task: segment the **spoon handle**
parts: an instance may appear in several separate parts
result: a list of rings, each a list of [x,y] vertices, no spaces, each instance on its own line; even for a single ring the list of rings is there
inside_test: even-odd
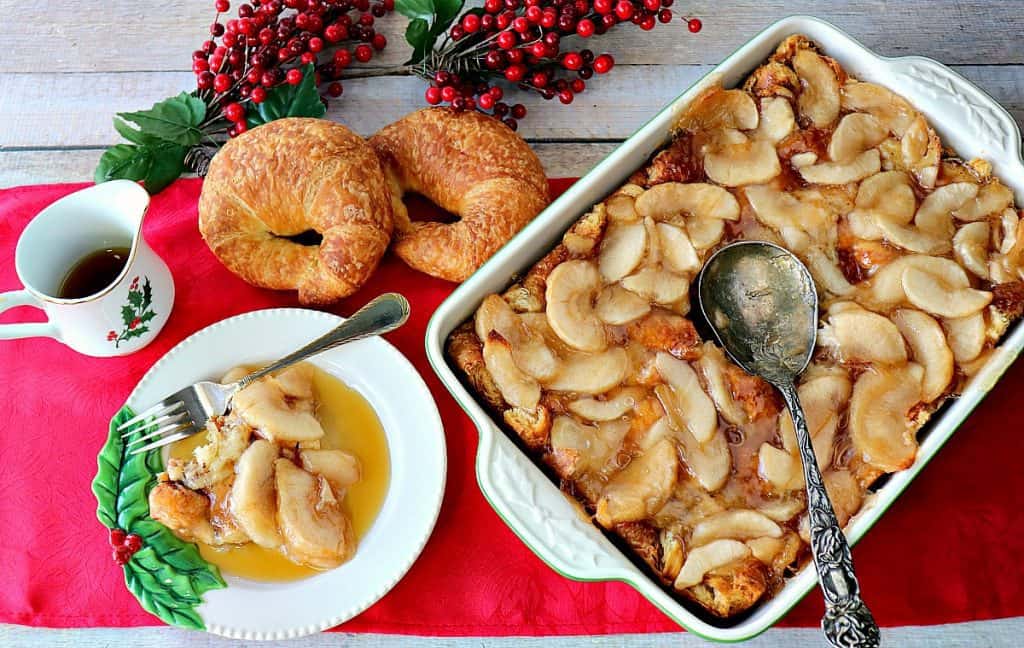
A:
[[[827,610],[822,620],[822,628],[827,640],[838,648],[872,648],[880,645],[879,629],[871,613],[861,598],[859,586],[853,567],[851,551],[836,517],[820,473],[804,414],[794,383],[778,384],[791,414],[802,461],[807,493],[811,548]]]

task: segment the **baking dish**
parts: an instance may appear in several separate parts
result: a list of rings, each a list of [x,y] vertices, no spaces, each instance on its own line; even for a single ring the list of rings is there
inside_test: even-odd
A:
[[[1019,202],[1024,195],[1024,161],[1021,156],[1020,132],[1010,115],[985,93],[947,67],[922,57],[885,58],[874,54],[839,29],[814,17],[794,16],[769,26],[671,103],[566,192],[450,296],[435,313],[427,328],[426,349],[434,370],[477,425],[480,435],[476,466],[481,491],[505,522],[537,555],[558,572],[576,580],[618,580],[626,582],[683,627],[706,638],[721,641],[742,641],[768,629],[816,585],[814,569],[805,568],[772,598],[736,620],[711,621],[689,609],[651,580],[605,537],[509,437],[465,389],[443,354],[447,335],[471,315],[485,295],[505,289],[513,276],[525,270],[556,243],[567,228],[592,206],[614,190],[670,138],[670,129],[684,107],[710,83],[734,88],[772,53],[779,42],[791,35],[801,33],[818,43],[854,77],[884,85],[908,99],[929,121],[944,141],[966,159],[981,157],[991,162],[998,177],[1013,190]],[[1024,348],[1024,325],[1013,325],[1000,346],[959,398],[934,416],[919,435],[920,447],[913,466],[892,476],[867,501],[846,529],[854,544],[886,510],[977,405]]]

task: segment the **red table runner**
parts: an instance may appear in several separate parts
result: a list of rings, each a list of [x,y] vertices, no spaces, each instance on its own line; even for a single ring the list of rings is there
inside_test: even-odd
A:
[[[252,288],[223,268],[203,244],[196,227],[199,180],[182,180],[155,197],[144,227],[147,240],[172,268],[178,293],[170,322],[151,345],[131,357],[88,359],[49,339],[0,341],[0,536],[0,622],[59,627],[152,625],[160,622],[142,610],[125,587],[121,568],[114,564],[89,486],[96,469],[96,455],[106,438],[108,421],[147,369],[172,346],[199,329],[224,318],[255,309],[297,305],[294,295]],[[477,440],[475,428],[429,368],[422,340],[428,318],[454,286],[411,270],[389,254],[369,283],[356,295],[330,310],[344,316],[378,293],[397,290],[408,296],[413,308],[410,323],[388,337],[417,367],[435,396],[447,434],[449,469],[446,494],[437,526],[422,555],[404,579],[376,605],[342,626],[342,630],[433,635],[517,635],[673,631],[679,628],[627,585],[619,583],[577,583],[559,576],[534,556],[491,511],[476,486],[473,466]],[[1024,491],[1024,428],[1015,399],[1024,391],[1024,363],[1016,363],[983,404],[854,551],[862,587],[880,625],[931,624],[1024,615],[1024,520],[1017,497]],[[0,291],[19,288],[13,262],[15,241],[29,220],[50,202],[85,185],[55,185],[0,190]],[[819,596],[811,594],[781,623],[817,627],[823,609]],[[42,319],[40,311],[21,307],[0,316],[0,323]],[[562,192],[572,180],[552,180],[552,193]]]

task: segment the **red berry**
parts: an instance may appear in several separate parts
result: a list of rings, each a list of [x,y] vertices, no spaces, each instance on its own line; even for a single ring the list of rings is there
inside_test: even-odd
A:
[[[339,97],[343,92],[343,87],[341,83],[337,82],[332,82],[328,87],[328,92],[329,96],[334,97]]]
[[[539,58],[545,57],[548,51],[548,48],[543,41],[537,41],[530,46],[530,51],[534,57]]]
[[[654,15],[648,15],[643,17],[639,24],[640,28],[646,31],[652,30],[656,25],[656,20]]]
[[[612,13],[602,16],[601,25],[605,30],[609,29],[617,24],[618,20],[616,16]]]
[[[477,104],[475,100],[471,97],[466,97],[464,103],[465,109],[470,110],[475,110]]]
[[[305,65],[316,62],[316,55],[311,52],[304,52],[300,57],[300,62]]]
[[[109,541],[111,546],[115,548],[119,547],[123,545],[126,537],[126,532],[119,528],[115,528],[109,530]],[[108,338],[112,333],[116,338],[116,333],[113,331],[109,331]]]
[[[214,76],[212,73],[207,71],[202,73],[197,76],[197,87],[201,90],[205,90],[210,88],[213,86]]]
[[[599,74],[605,74],[613,68],[614,64],[614,58],[609,54],[603,54],[595,58],[593,65],[593,70]]]
[[[111,330],[112,331],[109,331],[107,335],[107,339],[108,341],[112,341],[116,339],[118,337],[116,332]]]
[[[112,557],[115,562],[119,565],[125,565],[129,561],[130,557],[130,552],[128,552],[124,546],[115,548],[112,552]]]
[[[488,94],[496,101],[500,101],[503,97],[503,90],[497,86],[493,86],[488,90]]]
[[[451,105],[452,109],[457,112],[461,112],[466,109],[466,100],[463,96],[458,96],[452,100]]]
[[[570,52],[565,54],[562,60],[562,64],[566,69],[576,71],[583,65],[582,57],[577,52]]]
[[[440,103],[442,99],[442,90],[435,86],[429,86],[425,92],[425,99],[428,104],[432,105],[436,105]]]
[[[383,0],[382,3],[386,11],[390,12],[395,9],[395,0]]]
[[[348,29],[342,25],[335,23],[326,27],[324,31],[324,36],[329,43],[336,43],[348,37]],[[262,31],[261,33],[261,43],[262,41]]]
[[[541,9],[537,6],[529,6],[526,10],[524,15],[529,22],[535,24],[539,23],[542,17],[543,13]]]
[[[434,82],[440,87],[447,85],[452,82],[451,74],[444,70],[440,70],[435,73],[434,78]]]
[[[387,45],[387,41],[386,37],[382,34],[377,33],[373,37],[371,43],[374,49],[379,51],[384,49]]]
[[[309,39],[308,46],[309,51],[314,53],[318,53],[323,50],[324,44],[324,40],[318,37],[314,37]]]
[[[132,553],[138,552],[142,546],[142,538],[138,535],[133,533],[126,536],[124,546]]]
[[[527,113],[526,107],[522,104],[516,104],[511,107],[511,116],[516,119],[521,119],[525,117]]]
[[[574,95],[571,90],[563,90],[557,94],[560,102],[567,105],[573,102]]]
[[[207,60],[203,59],[197,59],[193,61],[192,68],[193,72],[197,74],[201,73],[209,69],[209,64]]]
[[[251,92],[250,98],[254,104],[258,104],[263,102],[266,98],[266,90],[261,86],[255,86]]]
[[[458,93],[455,87],[448,85],[440,89],[441,99],[446,102],[452,102],[456,97]]]
[[[667,9],[663,9],[658,12],[658,19],[661,23],[666,24],[671,22],[673,15],[671,10]]]
[[[635,10],[634,5],[628,0],[619,0],[616,4],[614,10],[615,14],[619,19],[624,21],[629,20],[633,17]]]
[[[216,75],[213,81],[213,88],[218,93],[226,92],[231,87],[231,78],[226,74],[221,73]]]
[[[287,71],[285,78],[286,82],[291,85],[297,85],[302,82],[303,75],[302,71],[298,68],[294,68]]]
[[[234,131],[234,135],[229,132],[232,138],[247,131],[247,121],[240,121],[234,125],[231,129],[231,131]]]
[[[519,16],[512,21],[512,29],[519,33],[523,33],[527,32],[530,27],[529,21],[523,16]]]
[[[613,0],[594,0],[593,5],[594,11],[601,15],[605,15],[611,13],[613,9],[614,5]]]
[[[556,14],[552,13],[548,13],[544,12],[540,21],[541,26],[547,29],[554,27],[557,22],[557,18]]]
[[[511,130],[516,131],[518,127],[518,124],[516,120],[511,118],[506,118],[502,120],[505,125],[508,126]]]
[[[216,11],[220,13],[224,13],[230,10],[230,2],[227,0],[216,0],[214,4]]]
[[[519,82],[524,78],[526,71],[526,67],[522,64],[514,64],[505,69],[505,75],[506,79],[512,82]]]
[[[236,102],[228,103],[224,108],[224,115],[230,122],[238,122],[245,118],[245,110],[242,105]]]
[[[356,60],[360,62],[365,63],[371,60],[372,56],[372,50],[370,46],[363,44],[355,47],[355,56]]]
[[[517,39],[514,33],[505,31],[498,34],[497,43],[501,48],[507,50],[513,48],[516,44]]]
[[[468,33],[476,33],[480,28],[480,19],[478,15],[470,13],[464,15],[461,22],[463,29]]]
[[[333,59],[337,67],[344,68],[351,64],[352,58],[352,52],[346,49],[340,49],[335,51]]]
[[[543,88],[547,85],[548,81],[548,75],[544,72],[537,72],[532,75],[531,79],[531,83],[534,87],[539,88]]]
[[[486,93],[479,96],[477,103],[481,109],[485,110],[489,110],[494,107],[495,99],[490,93]]]
[[[576,33],[583,38],[587,38],[594,34],[595,28],[594,23],[589,19],[581,19],[576,26]]]
[[[586,85],[584,80],[580,79],[575,79],[571,82],[570,87],[574,93],[582,93],[585,89]]]
[[[657,12],[660,8],[661,4],[661,0],[643,0],[643,6],[650,12]]]
[[[495,14],[502,10],[504,5],[502,0],[485,0],[484,7],[485,11],[492,14]]]
[[[691,18],[687,24],[688,28],[691,33],[697,33],[701,31],[702,27],[702,20],[695,18]]]

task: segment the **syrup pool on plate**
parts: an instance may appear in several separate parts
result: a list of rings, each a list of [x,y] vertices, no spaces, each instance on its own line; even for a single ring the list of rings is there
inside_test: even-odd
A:
[[[344,503],[350,515],[357,540],[361,541],[377,516],[384,501],[390,477],[389,451],[383,428],[374,410],[363,396],[339,379],[314,366],[314,390],[318,405],[316,415],[324,429],[323,448],[345,450],[358,458],[361,466],[361,480],[348,488]],[[239,546],[214,547],[197,542],[203,557],[220,568],[223,573],[259,581],[278,582],[296,580],[314,575],[319,571],[292,562],[279,552],[250,543]],[[198,434],[172,446],[170,452],[172,457],[189,460],[195,447],[206,442],[205,434]]]

